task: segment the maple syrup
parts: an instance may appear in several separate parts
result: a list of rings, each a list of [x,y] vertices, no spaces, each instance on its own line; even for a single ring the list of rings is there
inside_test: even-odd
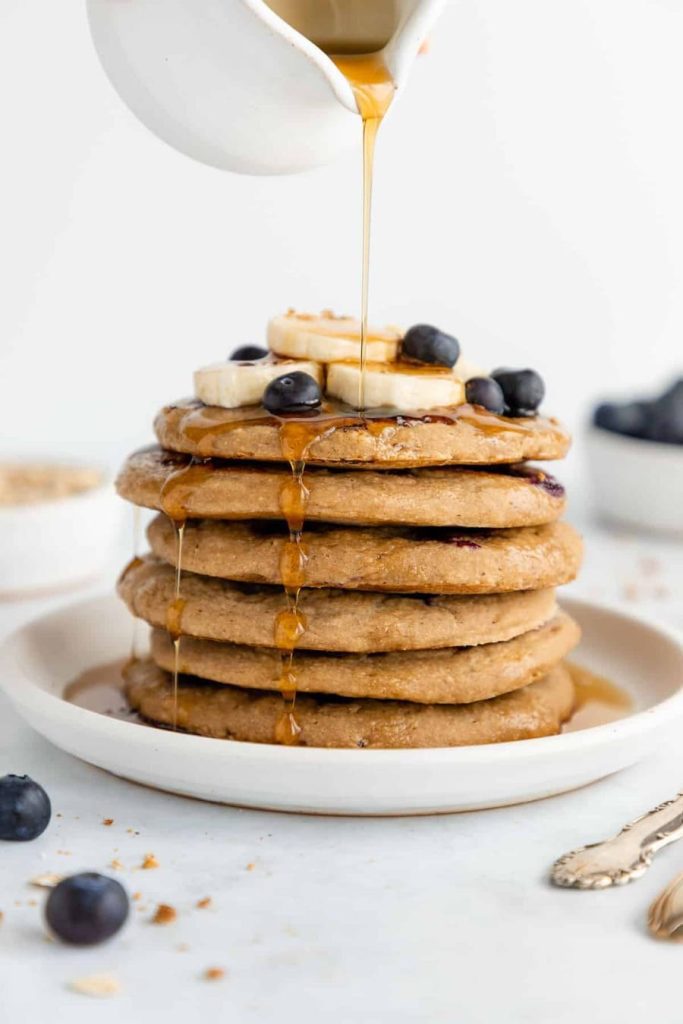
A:
[[[95,666],[81,673],[65,687],[63,696],[66,701],[84,709],[127,721],[136,720],[136,716],[127,704],[123,690],[123,673],[126,663],[125,659]]]
[[[557,421],[539,416],[526,419],[505,417],[468,404],[425,411],[416,410],[407,412],[389,408],[366,409],[363,413],[335,399],[326,397],[317,413],[299,417],[291,416],[284,421],[270,414],[259,405],[230,409],[204,406],[194,400],[171,407],[183,410],[175,427],[180,443],[197,450],[201,459],[209,459],[216,454],[216,441],[221,437],[246,427],[270,427],[278,430],[286,421],[288,435],[281,443],[285,445],[284,457],[290,462],[295,460],[296,445],[304,444],[307,452],[306,464],[315,464],[314,441],[338,429],[359,428],[378,435],[387,428],[414,423],[441,423],[454,425],[461,422],[487,437],[502,437],[507,434],[528,435],[557,426]],[[211,473],[211,467],[200,462],[195,468],[197,484]],[[177,487],[182,488],[182,480],[189,477],[181,477]]]
[[[372,199],[376,137],[382,122],[395,95],[395,84],[381,51],[363,54],[331,53],[330,57],[347,79],[352,89],[362,120],[363,128],[362,273],[361,284],[360,375],[359,380],[358,409],[361,413],[365,407],[364,384],[368,331],[369,279]]]
[[[285,597],[286,606],[276,617],[273,642],[280,653],[281,667],[279,686],[285,702],[283,712],[275,725],[275,739],[283,745],[297,745],[301,738],[301,729],[296,720],[295,709],[297,682],[294,660],[294,651],[306,628],[306,620],[299,608],[300,589],[305,585],[307,556],[302,538],[309,492],[304,481],[304,475],[309,446],[316,435],[305,421],[282,421],[280,428],[280,440],[283,457],[290,463],[291,477],[283,483],[280,492],[280,507],[288,528],[288,538],[282,550],[280,568]]]
[[[172,727],[175,732],[177,728],[178,710],[178,688],[182,631],[182,614],[186,603],[181,595],[184,538],[187,519],[184,500],[193,484],[192,479],[196,474],[197,465],[196,460],[192,459],[185,465],[171,469],[160,491],[161,507],[174,527],[176,544],[174,596],[166,611],[166,628],[172,640],[174,651],[173,686],[173,704]]]
[[[267,5],[294,28],[326,52],[358,54],[380,50],[393,36],[399,21],[401,12],[398,0],[266,0]]]
[[[629,714],[633,709],[633,701],[629,694],[611,681],[573,662],[564,663],[570,674],[575,687],[576,701],[574,713],[564,731],[575,731],[619,720]]]
[[[132,542],[133,558],[122,574],[123,577],[133,568],[142,564],[142,559],[140,558],[142,521],[141,510],[138,506],[133,506],[132,537]],[[140,636],[142,625],[140,620],[134,615],[132,630],[130,656],[131,661],[135,661],[139,658],[140,652]]]

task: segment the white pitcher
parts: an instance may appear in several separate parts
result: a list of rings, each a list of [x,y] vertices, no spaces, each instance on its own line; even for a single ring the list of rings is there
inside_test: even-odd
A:
[[[353,25],[355,42],[364,51],[381,47],[399,93],[421,44],[445,0],[131,0],[129,0],[88,0],[89,21],[96,49],[109,78],[123,100],[149,129],[180,151],[204,163],[232,171],[253,174],[278,174],[295,172],[323,164],[359,140],[357,107],[349,83],[323,50],[293,26],[297,24],[332,51],[336,42],[349,41],[349,24]]]

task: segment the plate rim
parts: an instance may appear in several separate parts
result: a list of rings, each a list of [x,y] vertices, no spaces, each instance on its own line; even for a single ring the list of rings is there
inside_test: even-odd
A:
[[[322,762],[346,765],[421,764],[425,762],[463,764],[521,761],[543,755],[577,753],[587,748],[620,742],[634,735],[651,732],[660,723],[673,721],[683,713],[683,674],[677,690],[653,706],[612,722],[554,735],[507,742],[466,746],[361,750],[342,748],[286,746],[207,737],[150,726],[141,729],[139,724],[110,717],[65,701],[63,696],[49,692],[33,680],[18,662],[18,649],[26,635],[41,624],[76,615],[98,603],[118,604],[115,594],[103,593],[63,605],[35,617],[10,633],[0,645],[0,687],[22,719],[32,725],[22,712],[25,707],[31,706],[44,716],[75,724],[82,723],[89,733],[105,733],[111,738],[118,736],[137,747],[160,745],[169,751],[181,745],[187,754],[190,747],[230,759],[258,757],[266,761],[288,759],[289,764]],[[651,615],[630,612],[614,602],[598,602],[575,596],[568,596],[560,600],[587,613],[593,610],[617,617],[625,627],[630,623],[644,626],[675,646],[683,659],[683,631],[658,621]]]

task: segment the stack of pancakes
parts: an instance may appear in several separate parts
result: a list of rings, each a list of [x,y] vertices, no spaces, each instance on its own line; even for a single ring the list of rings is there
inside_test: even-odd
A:
[[[118,478],[119,493],[132,503],[159,511],[148,530],[151,553],[132,562],[119,581],[119,593],[133,614],[152,625],[150,657],[133,661],[126,671],[127,699],[148,721],[208,736],[273,744],[282,714],[282,653],[277,644],[278,624],[288,599],[283,589],[283,566],[290,538],[282,499],[291,486],[291,423],[305,432],[303,490],[305,520],[301,544],[304,568],[293,669],[297,739],[303,745],[335,747],[435,747],[507,741],[556,733],[574,709],[573,683],[562,661],[578,641],[579,627],[556,606],[555,588],[576,576],[582,554],[579,536],[563,521],[564,490],[554,478],[525,461],[562,458],[570,440],[556,421],[536,417],[511,419],[465,405],[455,415],[364,419],[327,405],[319,418],[279,419],[258,408],[228,410],[191,401],[163,408],[155,423],[159,446],[132,454]],[[184,522],[180,602],[176,601],[177,523]],[[168,631],[170,607],[175,609],[180,680],[174,689],[174,643]]]

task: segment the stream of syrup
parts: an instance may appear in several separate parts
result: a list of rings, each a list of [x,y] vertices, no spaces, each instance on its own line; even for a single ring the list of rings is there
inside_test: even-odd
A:
[[[360,368],[358,408],[361,413],[365,406],[364,383],[368,330],[370,249],[373,182],[376,138],[382,121],[390,106],[395,94],[395,85],[385,61],[383,51],[373,53],[353,55],[345,54],[331,54],[331,59],[347,79],[352,89],[362,120],[363,129],[362,248]]]
[[[276,618],[274,642],[281,656],[279,687],[284,697],[284,710],[275,728],[275,741],[287,745],[298,744],[301,732],[295,714],[297,683],[294,651],[306,628],[306,621],[299,608],[299,594],[306,581],[306,553],[303,537],[308,490],[304,478],[309,448],[318,436],[345,423],[349,417],[340,417],[338,411],[305,419],[279,419],[252,410],[218,410],[201,407],[193,410],[183,425],[187,435],[200,443],[249,422],[278,422],[282,456],[291,466],[291,478],[283,484],[280,495],[281,512],[288,525],[289,537],[283,549],[280,569],[286,605]],[[360,362],[361,368],[357,411],[350,410],[352,421],[365,423],[363,382],[367,349],[371,209],[375,143],[379,126],[394,96],[394,84],[381,52],[357,55],[331,55],[331,59],[347,78],[355,96],[363,126],[363,182]],[[167,609],[166,626],[174,646],[173,697],[173,727],[177,729],[178,687],[182,633],[182,616],[185,604],[182,594],[183,543],[187,516],[187,501],[197,483],[206,477],[207,468],[193,458],[186,466],[172,467],[161,490],[161,506],[174,526],[176,538],[174,597]]]

